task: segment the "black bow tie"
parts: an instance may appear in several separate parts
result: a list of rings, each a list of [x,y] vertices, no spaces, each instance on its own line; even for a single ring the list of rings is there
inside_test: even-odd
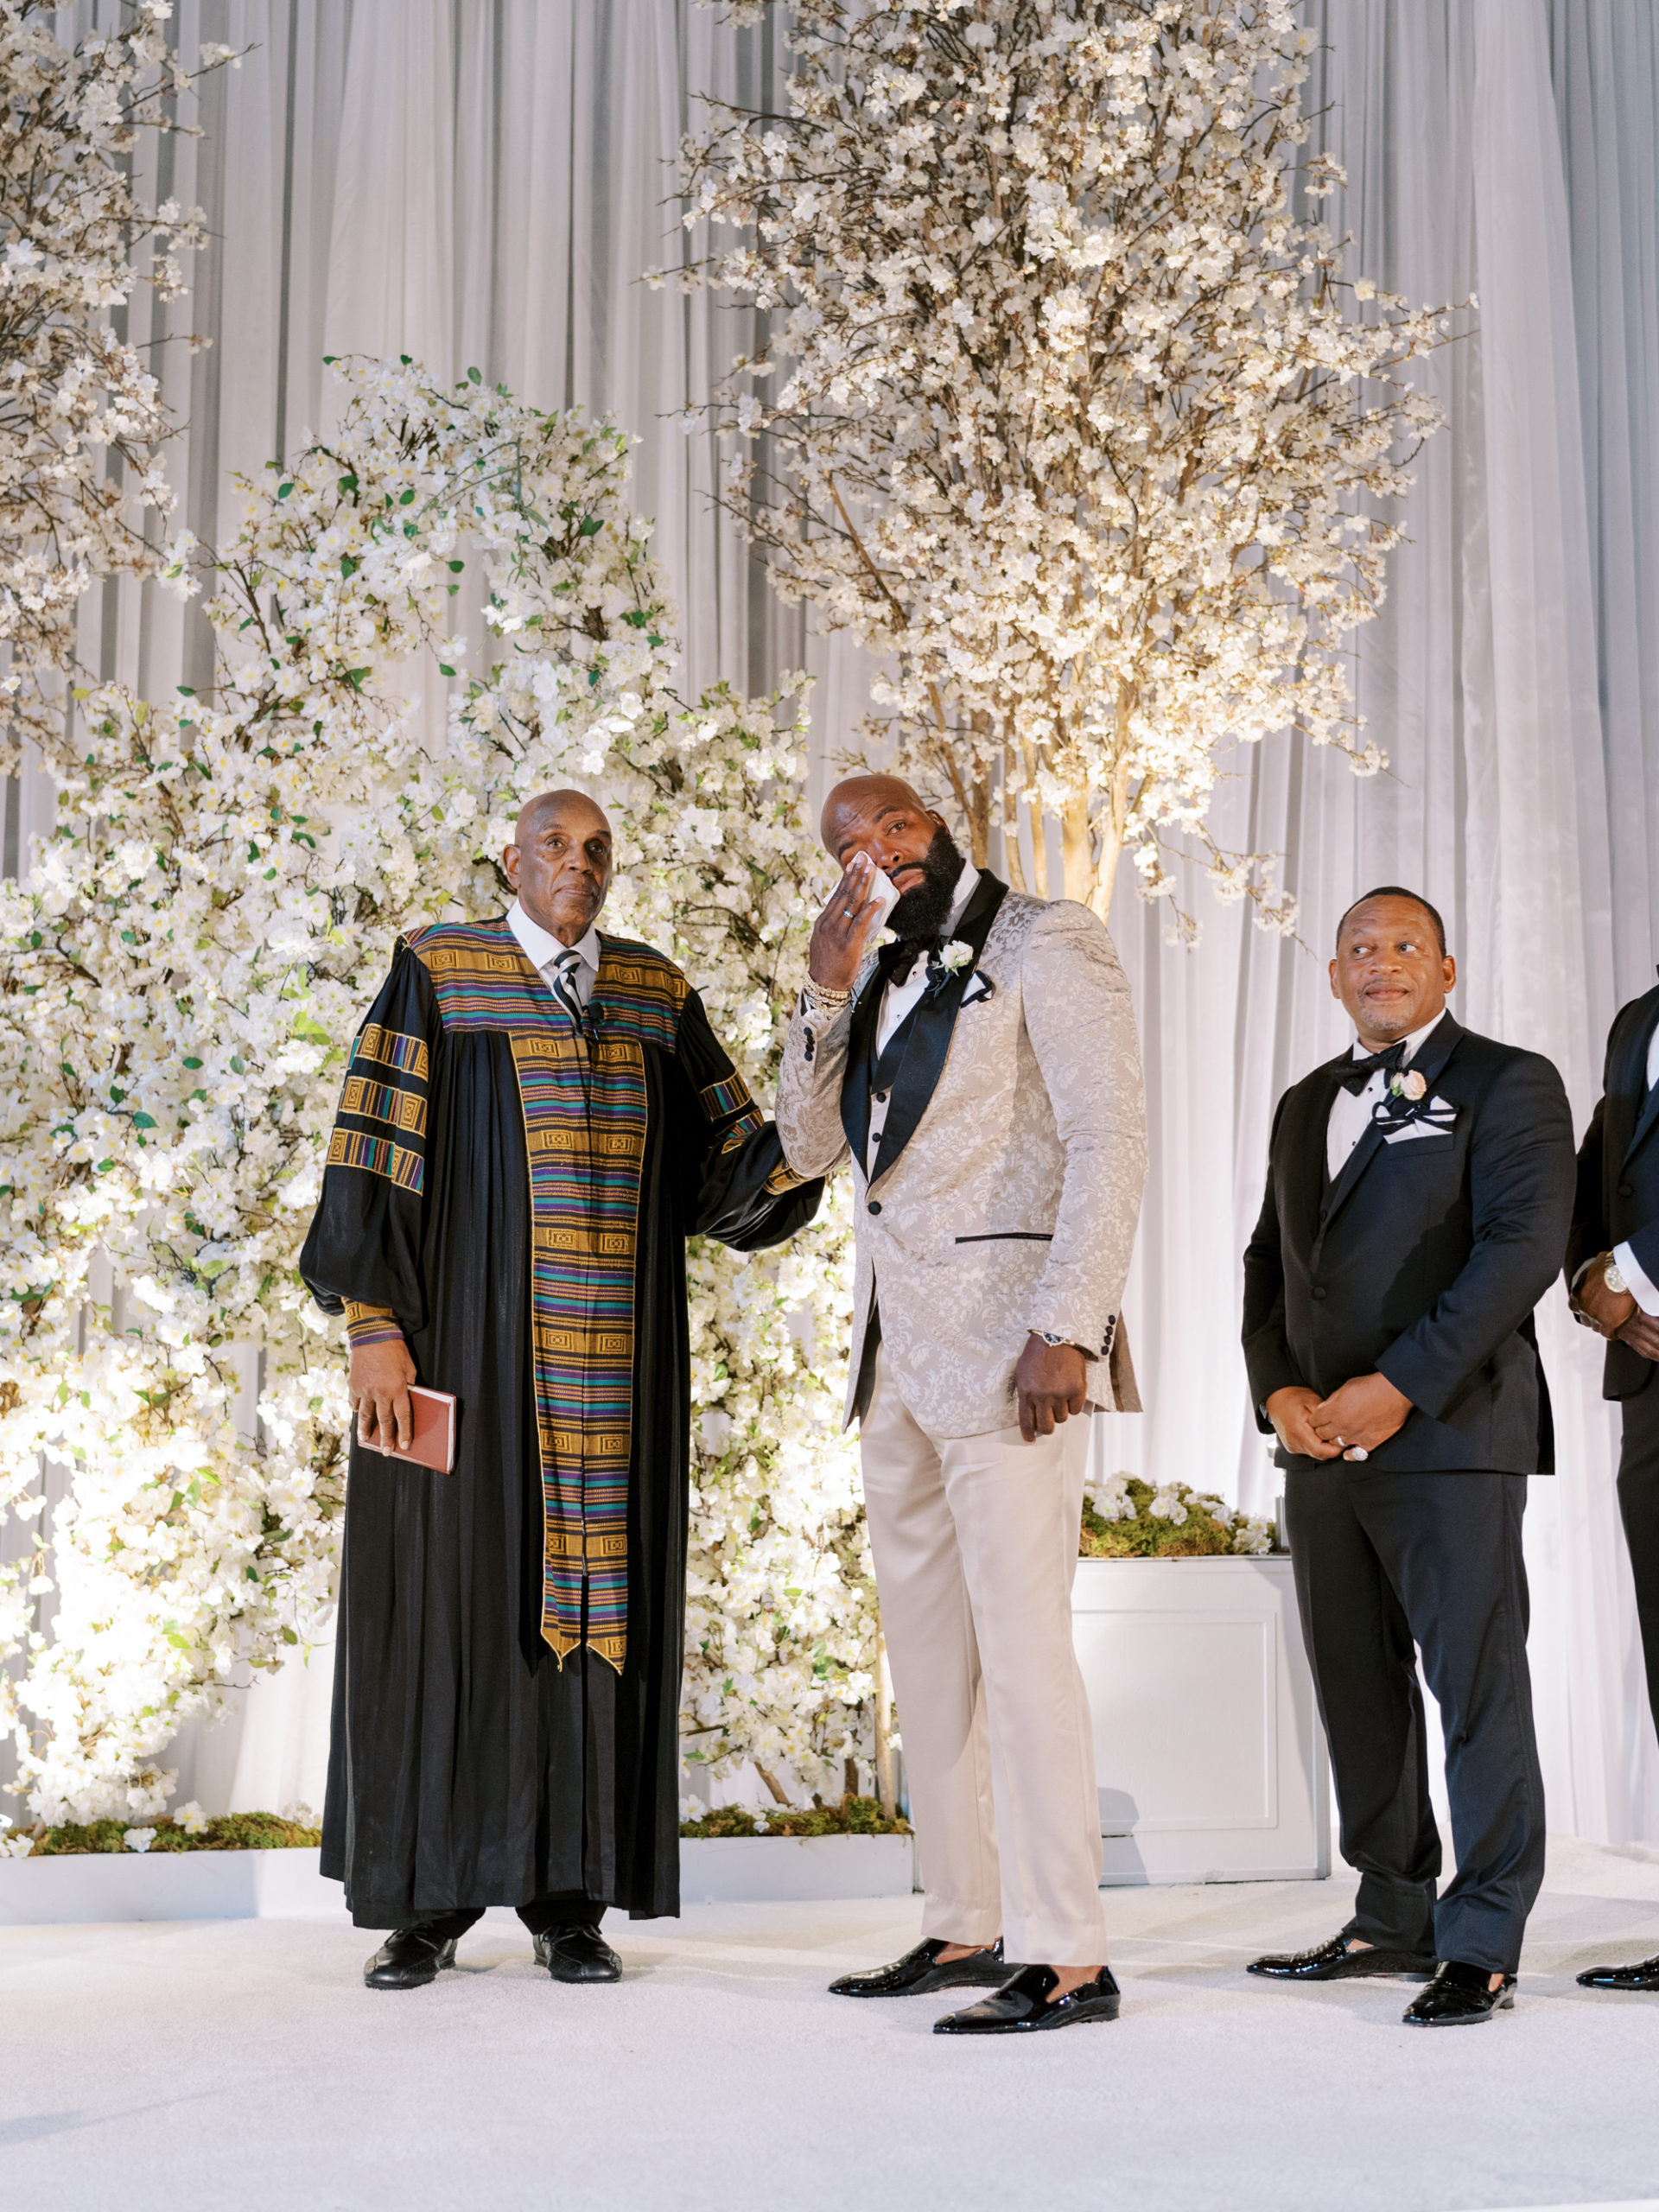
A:
[[[1339,1078],[1342,1086],[1351,1094],[1357,1095],[1367,1086],[1373,1076],[1380,1072],[1386,1076],[1398,1071],[1404,1064],[1405,1040],[1402,1039],[1381,1053],[1352,1061],[1343,1071]]]
[[[941,941],[937,934],[925,939],[897,940],[881,949],[878,957],[878,967],[883,981],[900,988],[909,980],[916,957],[925,955],[930,963],[938,955]]]

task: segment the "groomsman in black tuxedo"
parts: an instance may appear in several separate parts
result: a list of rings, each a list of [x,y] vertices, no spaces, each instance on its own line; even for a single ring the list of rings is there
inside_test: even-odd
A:
[[[1659,1716],[1659,1389],[1651,1381],[1659,1351],[1659,987],[1622,1007],[1609,1035],[1603,1090],[1580,1151],[1577,1192],[1566,1268],[1576,1318],[1607,1338],[1603,1395],[1622,1404],[1623,1440],[1618,1488],[1633,1573],[1651,1709]],[[1592,1967],[1577,1977],[1586,1986],[1659,1992],[1659,1955],[1630,1964]]]
[[[1351,1051],[1307,1076],[1279,1102],[1262,1215],[1245,1256],[1244,1347],[1257,1419],[1276,1433],[1301,1619],[1332,1756],[1344,1857],[1361,1876],[1354,1916],[1333,1939],[1309,1953],[1258,1959],[1250,1972],[1295,1981],[1383,1974],[1428,1980],[1403,2018],[1424,2026],[1478,2022],[1510,2005],[1523,1929],[1544,1871],[1544,1808],[1527,1664],[1528,1591],[1521,1543],[1528,1475],[1554,1468],[1548,1402],[1531,1315],[1559,1267],[1573,1209],[1571,1115],[1558,1072],[1548,1060],[1465,1031],[1445,1007],[1457,975],[1439,913],[1417,894],[1389,886],[1367,894],[1342,918],[1330,982],[1357,1031]],[[1442,1717],[1457,1874],[1436,1903],[1441,1847],[1430,1801],[1417,1650]]]

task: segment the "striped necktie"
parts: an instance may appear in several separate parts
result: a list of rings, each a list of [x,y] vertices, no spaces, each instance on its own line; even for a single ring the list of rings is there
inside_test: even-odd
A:
[[[566,948],[559,952],[551,964],[555,971],[550,979],[551,990],[580,1030],[582,1023],[584,1009],[576,982],[576,971],[582,956],[574,948]]]

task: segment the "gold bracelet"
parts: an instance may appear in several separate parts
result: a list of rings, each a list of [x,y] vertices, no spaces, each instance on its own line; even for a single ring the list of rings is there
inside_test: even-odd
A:
[[[855,993],[851,989],[839,990],[819,984],[809,976],[804,987],[805,992],[822,1011],[839,1011],[851,1002]]]

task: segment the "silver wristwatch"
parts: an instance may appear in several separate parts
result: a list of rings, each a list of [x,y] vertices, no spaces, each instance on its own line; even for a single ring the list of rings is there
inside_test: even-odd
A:
[[[1610,1257],[1603,1269],[1603,1279],[1607,1289],[1616,1294],[1628,1294],[1629,1286],[1615,1261]]]

